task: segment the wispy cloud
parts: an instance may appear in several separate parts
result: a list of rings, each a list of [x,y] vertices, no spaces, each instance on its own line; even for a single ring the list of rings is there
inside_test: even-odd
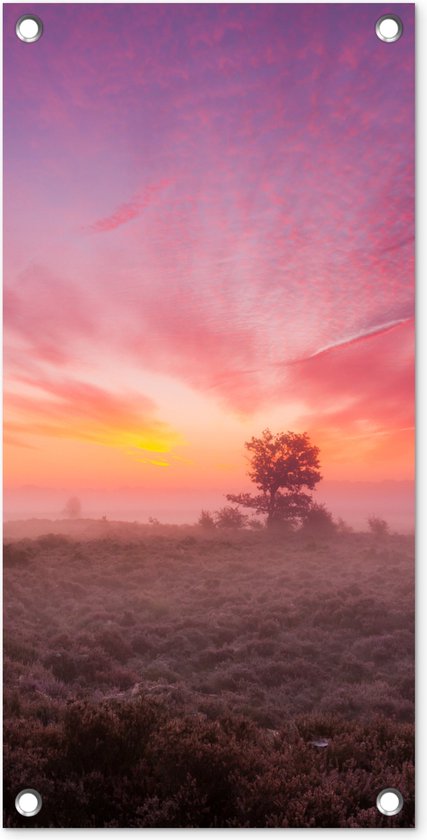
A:
[[[322,347],[307,357],[308,358],[314,358],[333,349],[346,346],[363,340],[369,337],[387,332],[402,324],[411,322],[412,318],[401,318],[371,327],[356,334],[346,337],[341,340]]]
[[[128,452],[144,450],[155,454],[169,452],[182,442],[180,435],[156,417],[156,406],[152,400],[141,394],[115,394],[90,383],[71,380],[54,381],[40,380],[32,393],[28,391],[31,381],[20,380],[27,388],[26,392],[6,392],[6,403],[8,415],[14,415],[6,424],[7,430],[14,433],[15,440],[29,435],[43,437],[90,441],[96,444],[118,448]]]
[[[290,368],[291,378],[287,386],[297,388],[305,397],[307,404],[307,414],[304,419],[313,429],[330,429],[333,436],[360,435],[370,437],[387,429],[404,432],[412,428],[414,419],[413,328],[411,319],[403,319],[400,324],[372,332],[361,339],[346,342],[302,360]]]
[[[122,204],[112,213],[90,224],[88,229],[95,233],[109,232],[121,226],[142,215],[142,214],[172,182],[165,180],[160,181],[160,182],[148,185],[142,190],[135,194],[131,200]]]
[[[171,466],[169,461],[153,459],[144,459],[138,458],[137,461],[144,464],[160,467],[167,467]]]

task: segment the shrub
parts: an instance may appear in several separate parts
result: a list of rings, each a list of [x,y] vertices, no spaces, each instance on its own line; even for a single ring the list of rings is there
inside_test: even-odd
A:
[[[5,826],[18,828],[26,824],[14,808],[15,791],[30,782],[43,791],[43,808],[32,823],[34,827],[225,827],[359,827],[388,825],[375,808],[376,793],[387,783],[403,791],[405,809],[394,819],[394,827],[413,827],[413,726],[375,717],[367,723],[353,722],[331,715],[309,714],[269,734],[248,718],[227,711],[210,721],[203,715],[175,717],[171,711],[141,697],[125,702],[110,700],[98,704],[80,701],[67,706],[58,717],[48,702],[24,728],[19,718],[5,721]],[[328,741],[327,749],[317,750],[310,742],[321,737]]]
[[[5,544],[3,551],[3,563],[5,568],[11,568],[16,566],[20,567],[28,564],[33,555],[32,550],[27,546],[12,543],[10,544]]]
[[[301,530],[304,535],[323,537],[328,537],[333,536],[336,532],[336,525],[332,515],[325,505],[321,504],[313,503],[305,515],[302,524]]]
[[[153,640],[149,638],[148,634],[142,631],[143,632],[137,632],[133,637],[131,642],[133,650],[137,653],[143,655],[148,653],[152,651],[154,646]]]
[[[385,520],[375,516],[371,516],[368,520],[369,529],[372,535],[377,538],[383,538],[389,534],[389,525]]]
[[[69,683],[74,681],[78,674],[78,670],[75,659],[75,658],[64,651],[62,652],[52,653],[44,659],[44,665],[48,668],[50,668],[55,677],[63,682]]]
[[[212,530],[216,528],[216,525],[214,517],[209,511],[202,510],[197,524],[201,527],[208,530]]]
[[[110,685],[117,686],[118,690],[125,691],[134,687],[136,680],[136,675],[122,667],[116,667],[109,669],[106,675]]]
[[[122,636],[122,635],[113,629],[105,629],[98,634],[97,641],[106,652],[112,657],[120,661],[126,660],[132,654],[132,649],[128,643]]]
[[[245,527],[248,517],[241,512],[237,507],[230,506],[226,506],[215,512],[215,523],[218,528],[231,529],[241,529]]]
[[[40,536],[36,541],[37,545],[46,550],[52,550],[61,549],[63,550],[67,547],[72,547],[72,543],[69,537],[61,534],[50,533]]]
[[[64,719],[65,750],[64,754],[65,762],[70,762],[72,768],[82,772],[95,769],[107,775],[112,772],[116,775],[130,772],[135,763],[143,754],[153,729],[158,724],[159,713],[155,704],[143,698],[139,698],[132,703],[126,704],[114,701],[105,701],[98,705],[80,701],[67,708]]]
[[[138,542],[125,535],[76,541],[56,535],[13,543],[20,550],[29,547],[33,557],[24,570],[5,567],[5,822],[9,827],[29,825],[14,809],[15,792],[30,783],[43,791],[43,809],[32,822],[33,827],[164,827],[384,826],[369,795],[386,781],[404,791],[406,811],[396,818],[395,827],[411,826],[412,764],[413,672],[413,538],[394,534],[381,543],[365,532],[325,540],[240,531],[203,531],[198,527],[142,526]],[[160,696],[168,706],[151,724],[133,720],[146,712],[131,699]],[[249,737],[238,720],[242,714],[256,723]],[[70,720],[68,712],[78,697],[87,699]],[[328,749],[320,750],[308,742],[328,738]],[[388,715],[385,726],[373,716]],[[396,574],[386,575],[391,562]],[[230,782],[227,794],[222,775]]]

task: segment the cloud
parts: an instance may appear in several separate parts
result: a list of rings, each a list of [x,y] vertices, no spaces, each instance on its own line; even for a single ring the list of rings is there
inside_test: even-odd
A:
[[[183,442],[180,436],[168,425],[159,421],[156,416],[156,407],[152,400],[142,394],[115,394],[92,384],[68,379],[60,382],[39,380],[36,384],[21,378],[19,385],[26,387],[26,391],[5,393],[6,415],[14,419],[6,421],[6,431],[32,440],[36,437],[60,438],[89,441],[97,444],[121,448],[131,454],[143,450],[155,453],[167,453]]]
[[[343,347],[363,340],[371,336],[379,335],[394,329],[395,327],[405,323],[408,323],[413,319],[409,318],[402,318],[374,326],[359,333],[343,339],[334,343],[321,348],[306,358],[313,358],[338,347]]]
[[[154,466],[165,467],[169,467],[171,462],[152,459],[136,459],[141,463],[142,463]]]
[[[61,366],[65,364],[73,357],[71,345],[76,336],[96,334],[96,321],[80,292],[72,282],[53,272],[44,265],[36,264],[29,266],[17,276],[14,284],[6,286],[4,292],[4,320],[6,337],[12,336],[11,356],[16,364],[26,368],[38,360]],[[9,359],[9,340],[6,345],[6,359]],[[19,353],[16,346],[16,340],[22,348]]]
[[[95,233],[109,232],[119,227],[140,216],[151,204],[155,202],[159,195],[169,186],[171,182],[167,180],[163,180],[157,183],[148,185],[143,190],[139,192],[128,202],[122,204],[111,214],[96,221],[89,225],[89,230]]]
[[[289,386],[291,391],[298,391],[306,401],[308,408],[306,419],[312,427],[329,429],[336,435],[338,430],[347,435],[365,436],[380,434],[395,430],[405,431],[413,428],[414,406],[413,319],[404,319],[400,323],[371,332],[354,340],[329,348],[293,365]]]

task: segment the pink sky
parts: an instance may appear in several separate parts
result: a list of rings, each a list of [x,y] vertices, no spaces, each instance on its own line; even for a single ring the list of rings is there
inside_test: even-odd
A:
[[[15,20],[29,7],[5,4],[5,455],[6,507],[22,486],[115,492],[124,486],[178,500],[186,492],[205,498],[244,487],[243,441],[264,429],[308,431],[320,447],[324,481],[410,480],[413,468],[413,5],[392,5],[404,21],[404,37],[393,45],[376,39],[374,22],[388,7],[381,5],[77,5],[36,4],[30,8],[44,19],[45,33],[37,44],[23,44],[14,34]]]

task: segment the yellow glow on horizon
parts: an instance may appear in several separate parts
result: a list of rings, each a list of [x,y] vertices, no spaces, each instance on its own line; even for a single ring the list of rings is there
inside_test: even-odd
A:
[[[124,449],[130,454],[139,454],[143,452],[158,454],[165,454],[169,453],[177,446],[184,446],[188,444],[181,435],[169,428],[164,428],[166,429],[156,433],[147,432],[142,434],[137,432],[120,430],[109,432],[99,437],[99,443],[117,448]]]
[[[149,464],[154,466],[163,467],[169,467],[170,465],[168,462],[164,461],[149,459],[139,459],[139,462]]]

